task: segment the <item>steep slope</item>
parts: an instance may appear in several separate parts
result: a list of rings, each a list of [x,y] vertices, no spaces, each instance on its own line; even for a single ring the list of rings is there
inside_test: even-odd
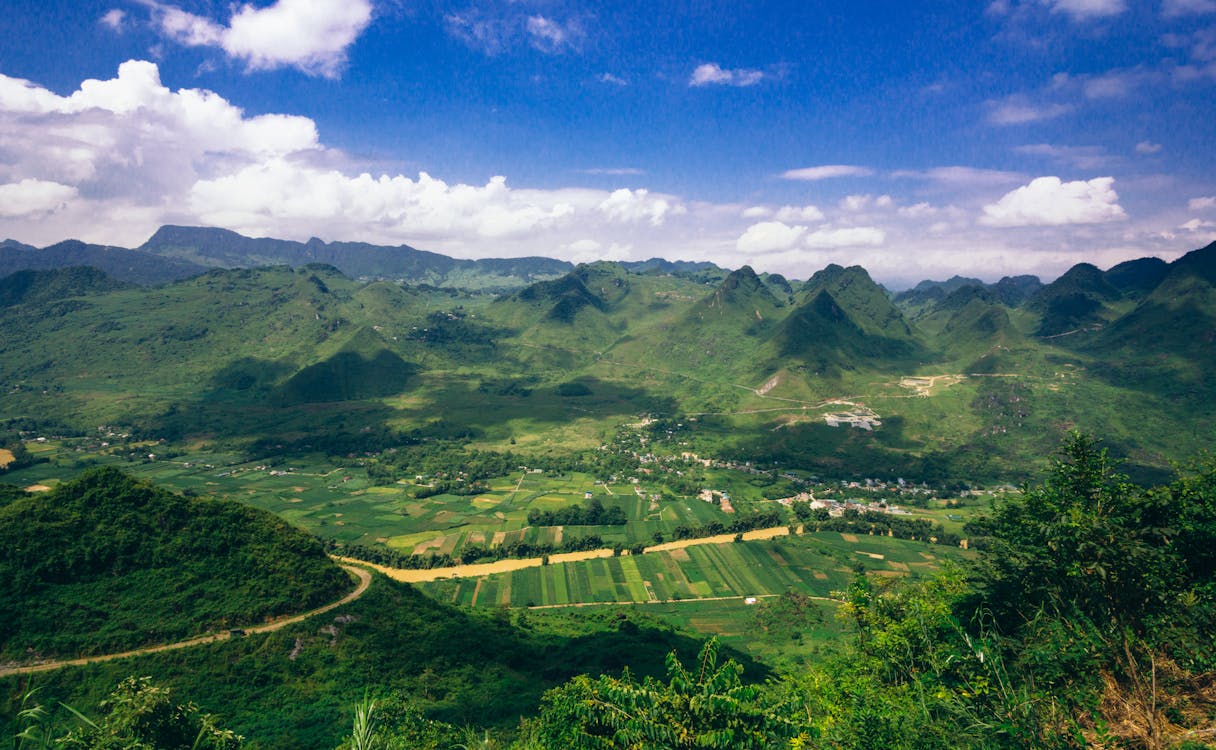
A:
[[[711,379],[732,378],[746,379],[760,377],[764,370],[759,353],[783,316],[780,304],[763,280],[747,265],[729,274],[712,292],[695,302],[677,318],[652,330],[650,339],[634,358],[661,362],[667,368]]]
[[[960,288],[944,300],[940,308],[950,315],[937,339],[937,344],[954,357],[974,357],[995,356],[1000,352],[1027,345],[1026,338],[1011,321],[1008,309],[1000,301],[996,294],[984,288],[971,286]]]
[[[417,372],[417,366],[407,362],[389,348],[384,340],[371,328],[361,327],[337,352],[296,372],[276,389],[274,399],[279,405],[288,406],[312,403],[351,401],[395,395],[404,390],[411,376]]]
[[[991,290],[995,293],[1002,303],[1011,307],[1017,307],[1041,290],[1044,285],[1037,276],[1029,275],[1021,275],[1017,276],[1006,276],[991,286]]]
[[[1114,315],[1108,304],[1119,300],[1122,296],[1118,289],[1111,285],[1100,270],[1091,264],[1082,263],[1074,266],[1056,280],[1039,291],[1025,303],[1027,308],[1040,314],[1040,322],[1035,334],[1041,336],[1056,336],[1107,321]]]
[[[831,265],[812,276],[798,293],[799,303],[775,330],[770,344],[778,362],[792,360],[806,364],[815,374],[835,376],[846,370],[869,369],[893,372],[930,357],[901,313],[863,268]]]
[[[320,543],[271,514],[235,503],[181,497],[135,480],[110,467],[88,471],[51,492],[27,495],[0,507],[0,575],[6,583],[0,591],[0,652],[10,658],[111,652],[184,638],[214,629],[260,622],[265,617],[306,610],[336,599],[352,586],[349,576],[326,557]]]
[[[1104,275],[1104,279],[1124,296],[1139,298],[1151,293],[1166,276],[1170,269],[1169,264],[1159,258],[1152,257],[1125,261],[1107,270]]]
[[[1204,371],[1216,363],[1216,242],[1204,248],[1192,251],[1168,266],[1167,272],[1151,293],[1132,311],[1116,320],[1098,336],[1086,344],[1085,351],[1101,355],[1115,354],[1136,359],[1172,357],[1193,363]]]
[[[28,246],[7,242],[0,246],[0,277],[22,270],[46,270],[76,266],[92,266],[121,281],[143,285],[152,285],[187,278],[207,269],[203,266],[183,259],[162,257],[156,254],[123,248],[88,244],[74,240],[69,240],[41,249],[33,249]]]
[[[814,300],[824,291],[849,314],[851,321],[869,335],[895,339],[912,337],[912,330],[900,311],[891,301],[885,290],[875,283],[864,268],[855,266],[845,268],[832,264],[812,276],[803,286],[798,295],[801,301]]]

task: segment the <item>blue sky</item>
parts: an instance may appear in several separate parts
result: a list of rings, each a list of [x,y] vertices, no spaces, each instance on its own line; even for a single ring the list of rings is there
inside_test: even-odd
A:
[[[42,246],[69,237],[137,246],[163,222],[221,226],[256,236],[405,244],[462,257],[545,255],[573,260],[666,258],[701,259],[804,278],[828,263],[860,264],[893,288],[959,273],[991,280],[1021,272],[1052,278],[1079,261],[1106,266],[1146,254],[1171,259],[1216,238],[1216,0],[996,0],[992,2],[559,2],[555,0],[260,0],[244,4],[215,0],[9,0],[0,27],[0,235]]]

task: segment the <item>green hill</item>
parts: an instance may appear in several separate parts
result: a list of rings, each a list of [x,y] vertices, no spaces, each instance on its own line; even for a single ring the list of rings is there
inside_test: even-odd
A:
[[[65,268],[42,271],[32,270],[19,271],[0,279],[0,307],[22,304],[43,305],[69,298],[101,293],[126,288],[127,284],[112,278],[100,270],[89,266],[74,266]]]
[[[0,593],[0,654],[9,659],[106,653],[182,639],[219,628],[255,624],[271,616],[304,611],[336,599],[351,588],[350,577],[326,557],[320,543],[272,514],[232,502],[182,497],[135,480],[110,467],[88,471],[51,492],[25,495],[0,507],[0,575],[6,583]]]

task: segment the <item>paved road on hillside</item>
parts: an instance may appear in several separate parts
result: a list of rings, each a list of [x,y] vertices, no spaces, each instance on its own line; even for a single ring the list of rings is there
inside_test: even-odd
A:
[[[54,670],[62,667],[83,665],[172,650],[182,649],[229,639],[233,636],[229,630],[205,635],[182,641],[117,653],[45,662],[29,665],[0,668],[0,677]],[[247,634],[272,632],[334,609],[357,599],[365,593],[373,578],[367,569],[349,565],[342,565],[346,570],[358,577],[359,583],[356,589],[339,600],[310,611],[276,620],[265,624],[241,628]]]

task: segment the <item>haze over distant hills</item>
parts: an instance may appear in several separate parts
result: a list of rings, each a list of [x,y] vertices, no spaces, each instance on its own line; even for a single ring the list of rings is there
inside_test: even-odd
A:
[[[41,249],[11,239],[0,242],[0,276],[20,270],[43,270],[79,265],[95,266],[117,280],[144,285],[162,283],[190,277],[210,268],[246,268],[271,265],[299,266],[311,263],[331,264],[350,278],[395,280],[413,284],[498,291],[522,288],[532,282],[556,278],[575,268],[570,262],[544,257],[458,259],[404,245],[388,246],[357,242],[325,242],[316,238],[303,242],[266,238],[250,238],[226,229],[165,225],[136,249],[66,240]],[[667,273],[718,281],[730,271],[711,263],[654,258],[644,261],[620,262],[620,266],[633,273]],[[1134,292],[1133,286],[1154,285],[1164,273],[1168,264],[1157,257],[1124,262],[1109,270],[1113,284],[1124,292]],[[955,276],[945,281],[923,281],[896,297],[897,304],[914,305],[937,301],[964,285],[986,285],[979,279]],[[1017,305],[1043,285],[1036,276],[1005,277],[991,286],[1006,305]],[[782,274],[761,274],[779,297],[794,293],[790,283]]]

